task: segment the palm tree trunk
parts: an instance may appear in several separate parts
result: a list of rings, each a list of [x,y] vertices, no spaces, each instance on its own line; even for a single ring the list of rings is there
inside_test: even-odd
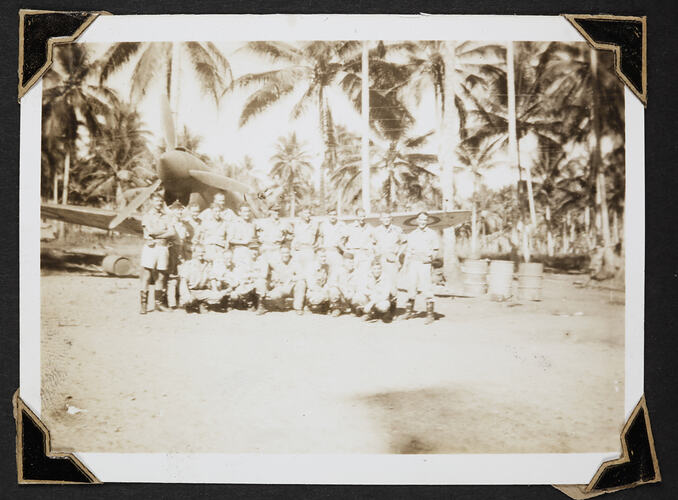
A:
[[[613,210],[612,213],[612,226],[613,242],[617,245],[620,241],[619,219],[617,210]]]
[[[458,85],[456,71],[456,53],[457,43],[453,41],[445,41],[440,45],[445,67],[442,97],[439,103],[440,113],[439,140],[440,183],[442,198],[442,210],[451,211],[455,209],[454,196],[454,170],[456,159],[456,149],[459,143],[460,119],[455,103],[455,97],[458,93]],[[456,242],[455,227],[443,229],[443,252],[444,272],[448,285],[459,283],[460,271],[456,248]]]
[[[611,244],[608,209],[606,195],[606,184],[600,149],[600,144],[602,136],[602,131],[600,97],[600,80],[598,72],[598,61],[596,49],[592,48],[590,50],[591,67],[593,76],[593,104],[591,111],[593,116],[594,142],[594,149],[593,153],[592,164],[597,176],[597,189],[599,201],[599,210],[601,221],[601,228],[604,244],[608,248]]]
[[[551,211],[550,206],[546,203],[545,212],[545,218],[547,230],[547,253],[549,257],[554,257],[554,241],[551,224]]]
[[[362,185],[362,204],[363,210],[367,213],[371,213],[370,180],[369,147],[369,117],[370,113],[369,94],[369,70],[368,66],[369,62],[367,41],[363,41],[362,45],[361,76],[362,81],[361,98],[362,131],[361,144],[361,151],[362,165],[361,169]]]
[[[476,171],[472,171],[473,179],[472,206],[471,231],[471,259],[479,259],[478,244],[478,235],[477,212],[477,184],[478,184]]]
[[[507,42],[507,82],[508,104],[508,145],[511,164],[517,169],[519,176],[521,175],[521,169],[518,145],[516,107],[514,57],[513,42]],[[532,192],[530,168],[526,168],[526,183],[529,207],[532,226],[536,226],[536,217],[534,209],[534,202]],[[530,257],[528,230],[526,221],[523,221],[522,228],[522,239],[523,255],[526,262],[529,262],[529,255]]]
[[[64,173],[63,180],[62,203],[64,205],[68,204],[69,185],[70,165],[71,159],[71,155],[69,150],[67,150],[64,160]]]
[[[290,183],[288,191],[290,195],[290,217],[295,217],[296,194],[294,190],[294,187],[292,183]]]
[[[56,205],[58,202],[58,197],[59,199],[58,192],[58,176],[56,172],[54,172],[53,179],[53,201]]]
[[[327,102],[324,90],[321,86],[319,93],[320,109],[320,119],[324,144],[324,149],[323,160],[320,165],[319,178],[319,202],[321,215],[326,215],[325,185],[325,170],[330,157],[330,153],[329,124],[326,119],[327,113]]]

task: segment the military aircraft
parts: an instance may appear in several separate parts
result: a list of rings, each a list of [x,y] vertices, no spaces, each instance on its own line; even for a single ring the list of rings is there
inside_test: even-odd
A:
[[[226,200],[226,206],[235,210],[246,204],[250,206],[255,216],[260,218],[264,200],[272,194],[274,190],[257,193],[248,185],[212,171],[199,157],[185,148],[177,147],[173,120],[168,101],[163,98],[162,103],[163,127],[168,148],[157,160],[156,169],[158,179],[148,187],[142,188],[135,198],[119,212],[98,208],[50,203],[41,203],[41,217],[51,219],[125,233],[142,235],[141,216],[137,211],[161,185],[164,190],[165,201],[168,205],[178,199],[182,204],[196,203],[203,208],[209,206],[216,193],[224,193]],[[461,224],[470,219],[470,211],[430,211],[431,227],[439,229]],[[416,228],[416,213],[395,213],[393,217],[393,223],[399,225],[406,231]],[[379,215],[369,214],[365,220],[372,225],[379,224]],[[338,218],[345,221],[356,220],[355,216]]]

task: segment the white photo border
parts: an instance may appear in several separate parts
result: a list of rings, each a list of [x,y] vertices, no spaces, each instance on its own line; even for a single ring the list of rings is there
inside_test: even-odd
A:
[[[77,457],[103,482],[269,483],[348,484],[587,484],[604,461],[616,458],[618,453],[402,455],[173,454],[77,453]],[[175,15],[99,16],[77,42],[228,40],[402,40],[426,40],[439,39],[515,41],[585,41],[563,16],[455,16],[423,15]],[[41,80],[21,99],[20,175],[20,397],[40,417],[40,216]],[[626,293],[625,326],[625,415],[627,419],[643,393],[645,196],[644,189],[644,106],[627,87],[625,91],[626,147],[626,263]]]

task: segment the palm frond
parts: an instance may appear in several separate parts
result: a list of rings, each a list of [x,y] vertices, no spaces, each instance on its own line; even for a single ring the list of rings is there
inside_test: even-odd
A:
[[[99,80],[100,85],[103,85],[111,75],[115,72],[133,57],[139,50],[142,45],[140,42],[121,42],[112,45],[100,59],[101,65]]]

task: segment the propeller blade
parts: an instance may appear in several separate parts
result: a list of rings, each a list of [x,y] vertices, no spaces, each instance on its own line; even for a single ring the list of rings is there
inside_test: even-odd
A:
[[[117,214],[115,218],[110,222],[108,227],[110,230],[114,229],[136,211],[153,193],[157,189],[161,182],[159,178],[150,186],[146,188],[135,198]]]
[[[222,175],[207,171],[197,170],[189,170],[189,175],[204,184],[223,190],[244,194],[251,193],[252,189],[248,185]]]
[[[165,135],[166,147],[168,151],[172,150],[176,148],[176,138],[174,120],[172,114],[168,96],[162,93],[161,100],[161,107],[162,123]]]

